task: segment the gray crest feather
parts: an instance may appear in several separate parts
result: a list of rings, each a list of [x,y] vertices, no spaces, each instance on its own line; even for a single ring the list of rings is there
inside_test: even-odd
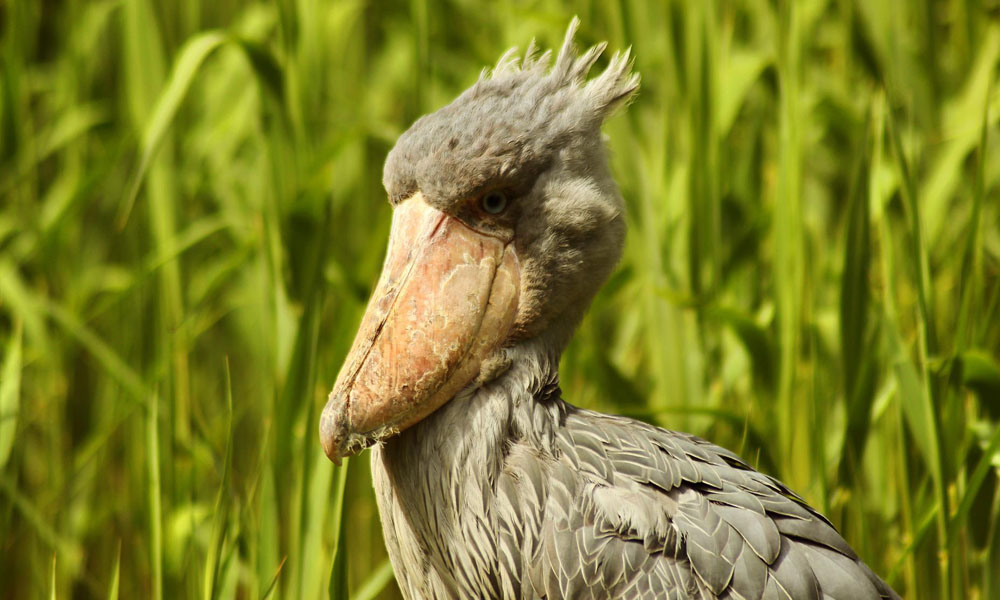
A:
[[[383,181],[391,200],[397,202],[420,190],[429,201],[442,207],[482,192],[487,187],[503,187],[517,193],[526,191],[550,164],[557,149],[573,144],[575,139],[598,140],[602,121],[631,98],[639,87],[639,76],[632,72],[631,52],[627,51],[613,55],[607,68],[595,78],[587,80],[591,69],[606,48],[604,43],[593,46],[580,55],[575,51],[574,36],[580,21],[575,18],[568,28],[564,43],[553,64],[550,50],[540,53],[533,41],[520,59],[515,48],[504,52],[491,72],[484,71],[479,80],[450,104],[417,120],[400,138],[386,160]]]

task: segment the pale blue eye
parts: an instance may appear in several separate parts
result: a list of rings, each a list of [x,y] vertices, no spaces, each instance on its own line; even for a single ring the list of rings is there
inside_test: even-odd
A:
[[[490,214],[498,214],[504,211],[508,203],[506,195],[499,191],[493,191],[484,195],[481,200],[481,204],[484,211]]]

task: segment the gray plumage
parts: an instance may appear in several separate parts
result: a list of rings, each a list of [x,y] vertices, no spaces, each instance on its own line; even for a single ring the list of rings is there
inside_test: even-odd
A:
[[[512,51],[503,56],[489,77],[484,73],[478,82],[447,106],[416,121],[400,138],[386,160],[383,181],[390,198],[395,202],[419,190],[429,202],[444,207],[489,188],[503,187],[519,195],[527,191],[558,155],[559,149],[573,142],[583,132],[598,131],[604,118],[633,94],[639,86],[639,77],[630,72],[630,53],[616,54],[603,74],[589,82],[584,81],[590,69],[604,50],[605,44],[595,46],[579,57],[575,56],[572,45],[573,25],[553,68],[549,70],[550,52],[539,55],[532,44],[520,62]]]
[[[633,420],[579,409],[564,402],[555,383],[554,364],[521,361],[502,379],[456,399],[419,424],[374,449],[372,465],[386,540],[401,589],[408,598],[768,598],[861,600],[898,597],[856,555],[829,522],[778,481],[754,470],[734,454],[689,434],[664,430]]]
[[[427,418],[373,448],[372,471],[387,545],[401,590],[407,598],[590,598],[873,599],[898,597],[857,556],[828,521],[777,480],[755,471],[734,454],[693,436],[573,407],[562,399],[557,376],[559,355],[587,305],[620,256],[624,229],[622,201],[608,169],[599,132],[603,118],[630,98],[639,84],[626,55],[617,55],[603,74],[587,83],[586,76],[604,46],[575,57],[572,44],[575,21],[551,70],[548,52],[537,58],[531,49],[520,64],[507,53],[489,78],[484,77],[449,106],[419,120],[402,138],[387,160],[384,181],[394,203],[419,190],[430,203],[460,216],[463,200],[489,189],[508,189],[517,203],[511,226],[523,274],[519,315],[513,336],[476,381]]]

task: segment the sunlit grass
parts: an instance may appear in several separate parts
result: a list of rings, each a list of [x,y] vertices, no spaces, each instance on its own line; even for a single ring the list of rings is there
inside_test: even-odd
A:
[[[0,563],[0,596],[15,598],[287,598],[396,597],[364,456],[336,468],[323,456],[316,433],[317,416],[350,342],[383,256],[390,212],[380,185],[382,160],[396,138],[416,117],[449,101],[510,45],[557,46],[572,14],[581,16],[580,46],[607,39],[612,50],[632,45],[643,87],[635,103],[606,127],[631,226],[624,259],[564,357],[562,388],[570,402],[697,433],[734,450],[787,483],[830,517],[867,562],[907,598],[1000,598],[1000,185],[999,7],[992,2],[839,0],[687,2],[382,2],[301,0],[269,3],[126,0],[11,1],[0,6]]]

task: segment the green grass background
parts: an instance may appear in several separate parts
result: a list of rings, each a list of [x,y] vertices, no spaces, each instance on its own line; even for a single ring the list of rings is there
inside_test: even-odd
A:
[[[1000,91],[1000,2],[975,0],[471,1],[4,0],[0,13],[0,598],[397,598],[387,562],[365,455],[336,470],[322,454],[316,418],[353,335],[382,259],[391,214],[380,185],[381,163],[396,138],[415,118],[448,102],[511,45],[558,46],[572,14],[582,18],[579,45],[633,46],[643,89],[632,107],[605,127],[631,226],[625,255],[563,359],[564,396],[577,405],[631,415],[710,438],[785,481],[831,518],[866,561],[908,599],[1000,598],[1000,366]]]

